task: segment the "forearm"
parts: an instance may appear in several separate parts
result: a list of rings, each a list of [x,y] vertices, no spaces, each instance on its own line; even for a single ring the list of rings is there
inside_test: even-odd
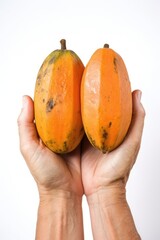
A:
[[[67,192],[65,193],[61,192],[57,192],[56,196],[42,197],[40,198],[40,202],[38,211],[38,215],[36,233],[36,240],[64,240],[62,239],[69,240],[76,239],[83,240],[83,232],[82,215],[81,198],[75,196],[71,196],[71,194]]]
[[[132,215],[126,200],[125,193],[125,191],[122,192],[101,190],[88,197],[88,200],[90,211],[92,226],[92,228],[94,240],[100,240],[98,239],[109,240],[139,240],[141,239],[136,229]]]

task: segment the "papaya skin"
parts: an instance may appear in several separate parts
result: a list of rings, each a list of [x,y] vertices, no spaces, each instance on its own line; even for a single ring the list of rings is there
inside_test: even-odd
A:
[[[59,153],[66,153],[70,152],[76,148],[79,144],[84,134],[84,132],[81,115],[80,92],[80,88],[82,75],[84,70],[84,66],[81,60],[75,52],[71,50],[66,50],[66,42],[63,38],[61,41],[61,49],[56,50],[52,52],[47,56],[42,65],[38,73],[35,87],[34,98],[35,121],[38,133],[43,142],[48,148],[54,152]]]
[[[131,87],[127,70],[124,62],[120,55],[113,50],[109,48],[109,44],[105,44],[103,48],[97,49],[91,57],[84,71],[82,79],[81,88],[81,100],[82,118],[85,131],[88,138],[92,145],[104,153],[109,152],[113,150],[121,144],[125,137],[129,128],[132,116],[132,98]]]

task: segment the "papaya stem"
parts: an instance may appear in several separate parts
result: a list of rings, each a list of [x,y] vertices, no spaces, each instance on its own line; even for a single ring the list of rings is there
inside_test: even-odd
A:
[[[104,48],[109,48],[109,44],[105,43],[107,44],[104,44]]]
[[[66,40],[65,39],[61,39],[60,41],[61,45],[61,50],[66,50]]]

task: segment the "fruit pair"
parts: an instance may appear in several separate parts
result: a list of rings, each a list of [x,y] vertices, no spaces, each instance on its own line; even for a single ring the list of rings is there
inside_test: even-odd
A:
[[[38,73],[36,82],[34,99],[36,127],[40,137],[46,146],[54,152],[59,153],[65,153],[70,152],[76,148],[82,139],[85,132],[89,140],[93,146],[105,153],[114,149],[122,142],[128,130],[130,124],[132,112],[132,104],[131,89],[127,70],[121,57],[105,43],[104,48],[99,49],[93,54],[86,67],[85,67],[80,59],[75,52],[66,49],[66,42],[63,38],[61,41],[61,49],[51,52],[44,61]]]

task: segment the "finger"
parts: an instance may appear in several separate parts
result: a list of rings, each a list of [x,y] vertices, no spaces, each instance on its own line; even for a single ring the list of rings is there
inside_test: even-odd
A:
[[[34,105],[32,99],[28,96],[24,96],[23,99],[23,106],[20,114],[18,118],[18,126],[20,143],[20,147],[22,154],[26,156],[27,155],[32,154],[32,153],[35,149],[37,147],[38,141],[39,140],[38,137],[37,131],[34,122]]]
[[[140,147],[141,139],[143,131],[145,115],[145,111],[142,104],[141,103],[141,91],[139,90],[135,90],[132,94],[133,108],[132,119],[130,127],[127,135],[125,140],[125,144],[128,143],[131,147],[131,145],[138,148]]]

